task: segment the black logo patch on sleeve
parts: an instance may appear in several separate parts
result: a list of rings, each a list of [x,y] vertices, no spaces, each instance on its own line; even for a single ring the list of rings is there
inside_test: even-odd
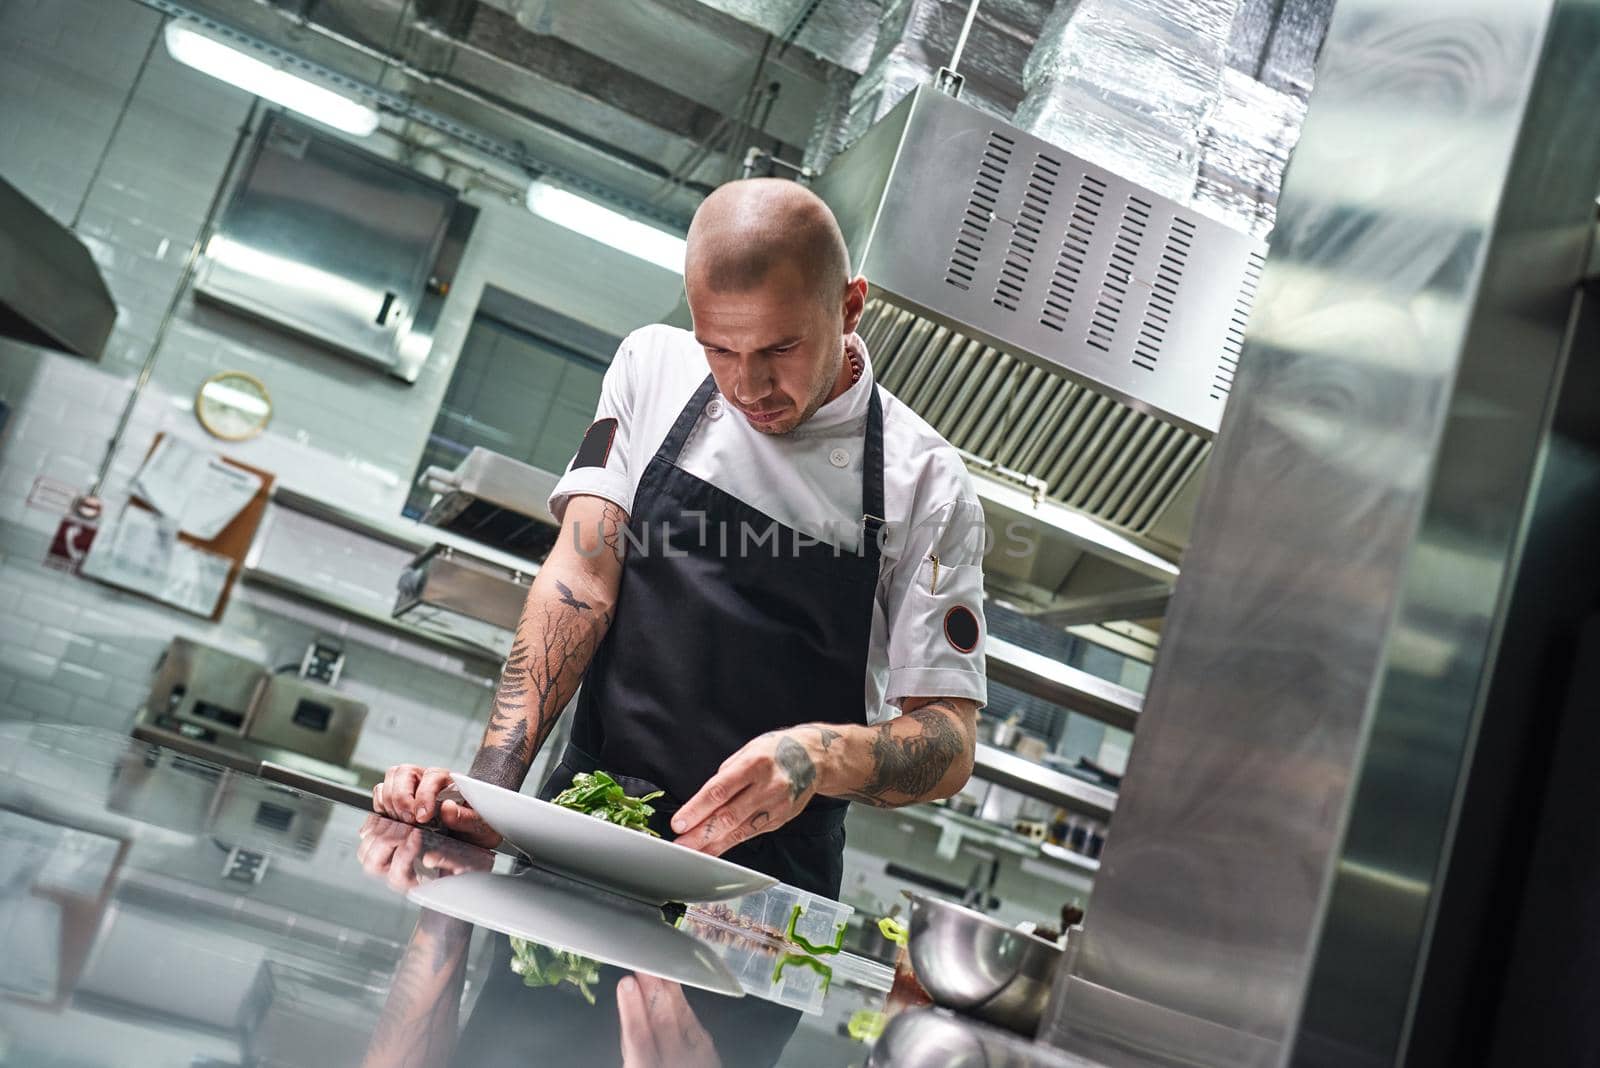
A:
[[[595,421],[587,430],[572,463],[572,469],[604,467],[608,460],[618,423],[617,418],[606,418]]]
[[[958,605],[947,612],[944,618],[944,633],[951,646],[963,653],[971,653],[976,647],[980,634],[980,626],[976,615],[967,607]]]

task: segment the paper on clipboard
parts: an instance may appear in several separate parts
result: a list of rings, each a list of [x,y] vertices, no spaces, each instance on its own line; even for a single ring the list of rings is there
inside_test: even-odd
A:
[[[179,530],[203,540],[213,540],[246,508],[263,484],[259,475],[227,464],[217,457],[171,436],[164,436],[156,445],[132,482],[133,493],[162,516],[177,519]]]
[[[151,597],[187,611],[206,616],[213,614],[231,572],[231,559],[193,547],[177,539],[178,525],[174,518],[125,505],[108,537],[97,538],[84,562],[82,570],[86,575]]]
[[[245,509],[260,489],[263,481],[259,475],[227,464],[216,458],[210,458],[198,483],[181,512],[180,526],[183,532],[207,541],[214,539]]]
[[[131,483],[131,492],[161,515],[175,517],[181,515],[211,458],[208,454],[170,435],[165,435],[157,442]]]

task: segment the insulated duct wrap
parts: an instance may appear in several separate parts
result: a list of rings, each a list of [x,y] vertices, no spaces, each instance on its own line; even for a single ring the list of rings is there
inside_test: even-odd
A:
[[[919,84],[932,82],[939,68],[950,64],[970,0],[886,0],[871,64],[857,84],[852,98],[846,142],[854,140]],[[989,0],[981,3],[959,64],[964,83],[960,99],[990,114],[1009,121],[1023,94],[1021,71],[1051,8],[1051,0]]]
[[[1270,88],[1304,97],[1309,94],[1313,81],[1314,66],[1332,13],[1334,0],[1241,0],[1231,35],[1228,62],[1235,70],[1252,75]]]
[[[856,74],[862,73],[872,60],[879,18],[876,5],[860,3],[856,0],[698,0],[705,6],[722,12],[779,38],[799,24],[793,46]]]
[[[1262,238],[1272,229],[1283,170],[1297,140],[1307,107],[1301,95],[1274,90],[1232,69],[1225,72],[1222,97],[1210,120],[1202,142],[1200,172],[1192,202],[1203,214]]]
[[[1047,20],[1024,71],[1026,96],[1016,114],[1016,125],[1181,202],[1189,200],[1198,179],[1202,131],[1219,97],[1237,0],[1062,0]]]

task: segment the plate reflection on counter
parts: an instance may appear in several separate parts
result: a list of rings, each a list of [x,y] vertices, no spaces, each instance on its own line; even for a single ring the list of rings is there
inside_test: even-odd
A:
[[[474,872],[442,878],[416,886],[408,894],[409,900],[423,907],[484,928],[627,969],[732,997],[743,997],[744,989],[710,947],[664,922],[659,909],[567,881],[533,868],[513,874]]]

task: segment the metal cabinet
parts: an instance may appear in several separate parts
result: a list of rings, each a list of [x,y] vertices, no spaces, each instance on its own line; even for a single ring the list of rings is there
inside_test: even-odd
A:
[[[271,114],[261,124],[250,155],[217,230],[208,243],[196,287],[200,296],[312,339],[412,383],[430,351],[434,326],[477,213],[459,200],[454,189],[281,114]]]

